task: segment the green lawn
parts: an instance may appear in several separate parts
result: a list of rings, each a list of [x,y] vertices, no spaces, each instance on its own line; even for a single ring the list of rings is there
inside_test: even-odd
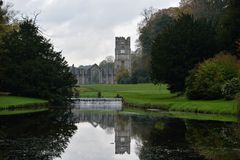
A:
[[[79,91],[80,89],[80,97],[97,97],[97,92],[101,92],[103,97],[114,97],[118,94],[124,97],[124,100],[129,103],[138,105],[139,106],[145,106],[143,107],[149,106],[153,108],[158,108],[165,109],[171,111],[183,111],[188,112],[209,113],[232,114],[236,114],[237,110],[237,105],[236,101],[214,100],[210,101],[198,100],[189,100],[184,96],[178,97],[174,94],[172,94],[167,90],[166,85],[141,84],[119,85],[104,85],[81,85]]]
[[[37,109],[24,109],[10,110],[6,110],[0,111],[0,116],[7,116],[16,115],[29,114],[43,112],[48,111],[48,108],[41,108]]]
[[[12,96],[0,96],[0,108],[3,107],[8,107],[12,106],[16,107],[24,105],[36,104],[47,103],[47,102],[48,101],[39,99],[33,98],[22,97]]]

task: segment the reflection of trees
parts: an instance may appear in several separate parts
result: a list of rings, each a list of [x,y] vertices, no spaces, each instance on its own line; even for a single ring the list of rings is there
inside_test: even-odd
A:
[[[133,136],[140,137],[142,143],[142,147],[139,147],[140,151],[139,156],[141,160],[149,160],[174,159],[183,160],[192,159],[227,160],[236,160],[240,159],[240,128],[239,124],[229,123],[216,122],[204,121],[190,121],[184,122],[183,120],[175,119],[167,119],[143,117],[132,117],[132,132]]]
[[[133,133],[141,137],[143,145],[140,150],[139,158],[142,160],[161,160],[172,159],[185,160],[190,159],[199,160],[204,158],[194,152],[190,147],[188,143],[185,138],[185,134],[186,130],[185,126],[184,121],[175,119],[168,119],[170,120],[164,119],[155,118],[150,119],[148,116],[148,119],[137,117],[132,118],[133,122],[132,121]]]
[[[233,160],[240,159],[240,128],[238,124],[213,122],[191,121],[185,121],[177,119],[169,119],[156,117],[152,117],[131,115],[116,115],[112,113],[84,113],[62,111],[41,113],[21,117],[17,116],[13,118],[0,118],[0,160],[5,159],[28,160],[33,159],[50,160],[61,155],[66,148],[70,138],[78,128],[73,123],[88,122],[103,129],[109,134],[115,133],[115,145],[117,153],[130,153],[130,142],[132,136],[136,140],[137,146],[135,150],[141,160],[155,160],[176,159],[181,160],[196,159],[227,160]]]
[[[0,159],[17,159],[31,160],[35,159],[48,160],[52,159],[55,157],[59,157],[64,150],[66,148],[70,138],[74,133],[77,128],[71,120],[71,113],[69,112],[61,111],[61,114],[58,110],[58,112],[50,112],[37,114],[21,117],[1,118],[0,121],[0,155]]]
[[[186,124],[187,128],[186,139],[192,144],[193,148],[207,159],[212,160],[239,160],[240,158],[240,126],[237,124],[220,123],[216,122],[215,123],[211,122],[193,122],[188,121]]]

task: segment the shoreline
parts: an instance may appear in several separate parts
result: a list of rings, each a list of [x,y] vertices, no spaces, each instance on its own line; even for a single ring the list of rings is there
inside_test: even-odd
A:
[[[137,109],[148,110],[157,110],[171,112],[177,112],[190,113],[203,114],[207,114],[212,115],[210,114],[217,115],[215,114],[224,115],[231,115],[236,116],[238,115],[236,111],[236,113],[224,112],[225,113],[217,112],[212,112],[205,110],[207,111],[201,110],[197,110],[197,109],[190,111],[192,110],[188,110],[184,108],[178,109],[170,109],[171,107],[170,105],[162,104],[163,105],[159,104],[158,105],[146,104],[140,104],[130,103],[124,100],[124,97],[123,100],[123,106],[127,108]],[[232,107],[236,107],[238,106],[234,106]]]
[[[239,109],[239,105],[237,102],[237,100],[227,101],[223,99],[215,100],[190,100],[183,96],[176,96],[175,94],[171,94],[167,89],[166,85],[142,84],[115,85],[95,84],[97,85],[81,85],[79,89],[80,95],[81,98],[85,97],[86,98],[96,98],[99,91],[104,98],[111,97],[116,97],[116,95],[122,97],[125,105],[131,108],[148,109],[158,109],[166,111],[176,111],[192,113],[216,114],[227,115],[238,115]]]
[[[49,103],[47,102],[40,102],[38,103],[32,103],[20,104],[14,105],[4,106],[0,106],[0,111],[8,110],[23,109],[32,109],[44,107],[48,107],[49,105]]]
[[[47,108],[48,110],[49,105],[48,101],[40,99],[34,98],[25,97],[11,96],[0,96],[0,116],[5,115],[11,115],[29,113],[33,112],[32,113],[36,112],[45,111]]]

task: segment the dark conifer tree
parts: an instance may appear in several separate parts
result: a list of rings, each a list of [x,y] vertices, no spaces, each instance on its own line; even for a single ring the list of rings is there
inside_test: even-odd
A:
[[[17,29],[5,36],[4,40],[3,51],[4,51],[3,56],[0,60],[0,66],[5,68],[1,84],[1,88],[12,93],[12,94],[24,96],[44,98],[51,101],[49,102],[60,103],[66,100],[70,97],[72,93],[71,89],[74,85],[76,81],[73,75],[69,72],[69,68],[64,58],[61,54],[61,52],[54,51],[54,47],[50,42],[50,40],[46,39],[41,33],[33,20],[27,19],[20,23],[18,29]]]
[[[214,28],[213,28],[211,23],[203,19],[194,19],[193,16],[182,14],[179,18],[175,20],[173,24],[168,26],[164,31],[159,34],[155,41],[153,45],[152,56],[152,79],[157,83],[167,83],[171,92],[183,92],[185,89],[185,79],[188,75],[188,72],[193,69],[196,64],[202,61],[206,58],[212,57],[218,50],[216,43],[215,37],[216,37]]]

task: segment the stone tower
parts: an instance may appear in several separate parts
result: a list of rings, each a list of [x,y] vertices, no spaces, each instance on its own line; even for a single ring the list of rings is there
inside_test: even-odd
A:
[[[115,122],[115,154],[122,154],[126,153],[130,154],[131,142],[131,120],[128,116],[128,118],[124,117],[118,117],[117,115]]]
[[[119,70],[123,67],[127,70],[131,76],[131,58],[130,53],[131,55],[130,41],[130,37],[125,38],[123,37],[116,37],[115,40],[115,60],[114,69],[115,74],[117,74]]]

